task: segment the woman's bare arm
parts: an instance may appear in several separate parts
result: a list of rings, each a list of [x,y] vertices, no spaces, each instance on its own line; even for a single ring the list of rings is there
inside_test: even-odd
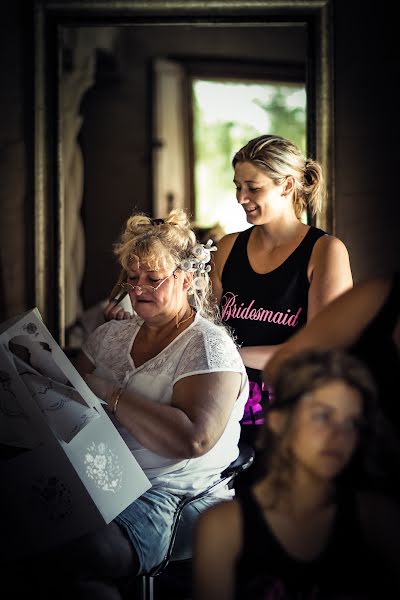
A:
[[[162,456],[176,458],[189,458],[201,456],[210,450],[222,435],[239,394],[242,374],[233,372],[215,372],[184,377],[174,385],[171,406],[149,401],[130,389],[123,390],[119,398],[117,412],[118,420],[143,446]],[[94,375],[86,375],[85,380],[94,393],[108,403],[110,410],[113,410],[113,394],[116,385]]]
[[[234,243],[239,233],[233,233],[223,236],[217,245],[217,251],[214,253],[210,275],[212,287],[212,292],[219,305],[222,297],[222,291],[223,291],[221,278],[225,263],[232,249]]]
[[[316,241],[309,263],[308,274],[310,285],[308,296],[308,304],[307,323],[327,305],[333,300],[345,292],[353,287],[353,282],[350,265],[349,256],[347,249],[343,242],[337,238],[329,235],[324,235]]]
[[[241,544],[241,526],[240,509],[236,500],[220,503],[204,512],[199,518],[196,525],[194,541],[193,560],[194,590],[194,600],[233,600],[234,596],[235,577],[234,568],[236,559],[239,555]]]
[[[80,350],[77,356],[73,361],[74,366],[82,377],[84,377],[84,375],[92,373],[95,368],[93,364],[90,360],[82,350]]]
[[[273,384],[283,362],[292,355],[303,350],[316,347],[327,349],[346,349],[355,342],[370,321],[374,317],[388,295],[391,284],[391,277],[382,277],[361,282],[329,303],[325,308],[311,319],[307,324],[285,343],[269,362],[265,364],[263,371],[263,378],[266,384]]]

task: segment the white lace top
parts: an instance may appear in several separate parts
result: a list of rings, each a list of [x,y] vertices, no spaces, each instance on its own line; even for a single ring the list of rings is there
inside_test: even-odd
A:
[[[220,472],[237,457],[240,428],[239,422],[243,415],[244,406],[248,396],[248,380],[243,362],[233,341],[224,329],[213,324],[197,314],[193,323],[156,356],[136,368],[131,356],[132,345],[142,323],[135,318],[121,321],[113,320],[99,327],[91,334],[83,345],[83,351],[95,366],[95,374],[106,378],[121,386],[134,391],[149,401],[170,405],[174,384],[181,379],[196,374],[223,371],[242,373],[241,389],[227,425],[220,439],[210,451],[201,457],[184,460],[163,457],[145,448],[111,415],[112,420],[154,487],[161,486],[177,493],[183,493],[203,489],[218,478]]]

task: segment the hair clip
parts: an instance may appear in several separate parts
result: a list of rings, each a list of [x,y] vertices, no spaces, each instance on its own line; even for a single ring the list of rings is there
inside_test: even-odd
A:
[[[192,248],[191,253],[188,257],[182,260],[180,264],[180,268],[185,271],[197,272],[197,274],[203,273],[207,273],[211,270],[211,266],[206,264],[211,260],[211,252],[217,250],[216,246],[213,245],[213,241],[210,239],[206,244],[198,243]]]
[[[208,279],[203,275],[202,277],[201,275],[194,278],[192,284],[193,288],[197,290],[202,290],[206,288],[208,283]]]

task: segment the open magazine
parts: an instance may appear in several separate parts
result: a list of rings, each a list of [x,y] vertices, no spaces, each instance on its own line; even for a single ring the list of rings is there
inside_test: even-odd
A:
[[[9,354],[15,368],[12,372],[5,371],[3,362],[2,377],[3,394],[0,403],[0,409],[3,413],[3,417],[0,423],[0,442],[29,448],[38,443],[34,438],[34,429],[28,426],[28,420],[23,406],[18,399],[18,394],[13,385],[13,380],[18,374],[45,417],[50,428],[56,436],[68,443],[90,421],[99,417],[98,411],[94,408],[89,407],[81,395],[74,387],[54,361],[51,348],[47,342],[37,341],[31,336],[25,334],[12,337],[8,342]]]
[[[0,519],[0,538],[12,531],[10,550],[29,552],[47,549],[55,544],[72,539],[108,523],[138,497],[151,487],[150,482],[104,409],[104,404],[90,389],[43,323],[39,310],[35,308],[0,325],[0,467],[9,510],[6,518]]]

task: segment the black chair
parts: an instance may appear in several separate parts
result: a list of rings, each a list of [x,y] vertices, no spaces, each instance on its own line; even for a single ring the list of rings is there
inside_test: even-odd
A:
[[[254,448],[243,442],[239,442],[239,457],[229,465],[221,474],[221,479],[197,495],[184,497],[177,508],[172,528],[169,546],[163,561],[148,573],[142,575],[140,579],[140,596],[142,600],[154,600],[155,596],[154,589],[155,579],[157,577],[161,596],[163,586],[164,590],[163,598],[190,598],[191,567],[193,532],[199,512],[197,506],[199,501],[227,485],[232,489],[234,479],[251,465],[254,459]],[[174,591],[166,591],[168,587],[175,587]]]

